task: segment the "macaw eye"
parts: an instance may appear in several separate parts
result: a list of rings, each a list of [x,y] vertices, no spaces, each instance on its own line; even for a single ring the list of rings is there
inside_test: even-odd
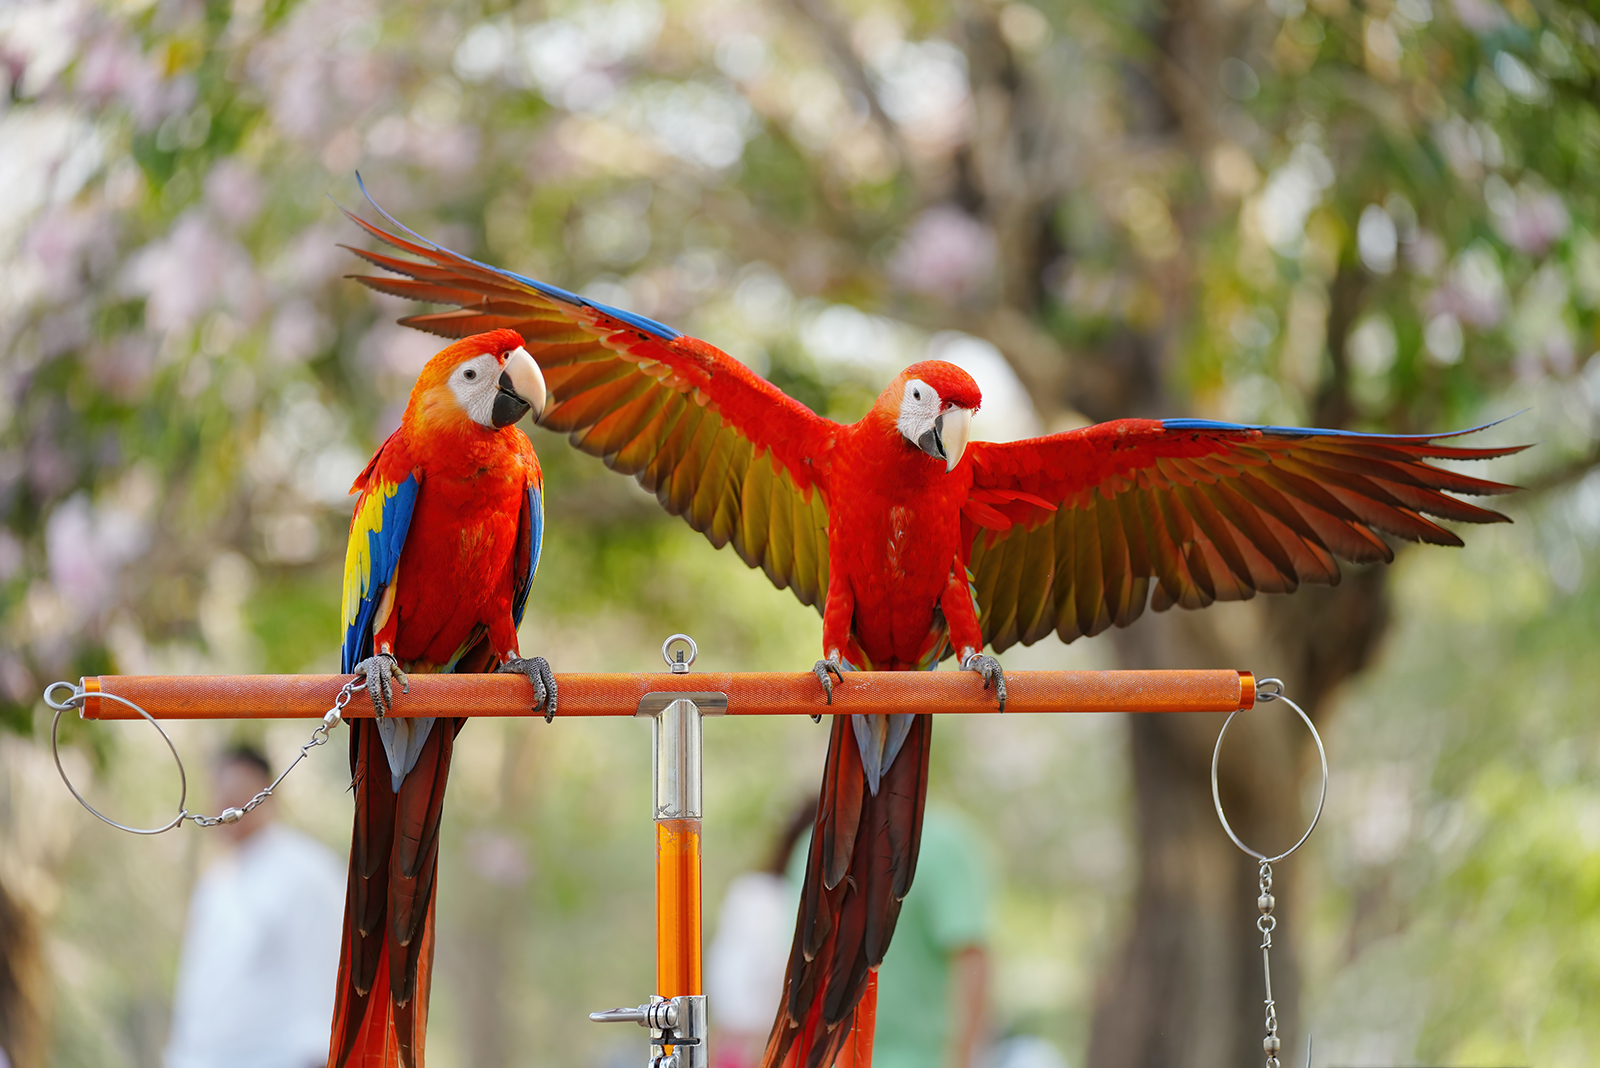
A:
[[[914,389],[913,394],[914,400],[920,401],[921,398],[920,391]]]
[[[470,368],[463,371],[463,376],[465,380],[470,381],[475,380],[477,376],[476,370]]]

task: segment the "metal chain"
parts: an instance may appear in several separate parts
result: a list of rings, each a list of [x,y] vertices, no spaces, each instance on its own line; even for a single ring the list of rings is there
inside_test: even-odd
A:
[[[187,778],[183,763],[170,737],[155,718],[134,702],[118,695],[104,692],[91,692],[63,681],[54,683],[45,689],[43,699],[55,712],[51,734],[52,749],[58,772],[67,788],[85,809],[110,826],[133,834],[148,835],[163,833],[188,820],[203,828],[236,823],[267,800],[295,767],[315,748],[328,743],[331,730],[338,727],[343,720],[342,711],[356,693],[366,689],[359,677],[342,686],[333,704],[294,759],[275,779],[242,807],[230,807],[214,817],[190,812],[186,808]],[[71,782],[61,762],[58,733],[61,718],[68,710],[80,710],[90,696],[116,701],[127,706],[153,725],[161,734],[178,767],[180,782],[179,812],[170,822],[158,828],[135,828],[114,821],[91,806]],[[54,696],[59,687],[69,691],[66,697]]]
[[[1256,699],[1263,704],[1280,700],[1296,712],[1311,734],[1319,754],[1322,778],[1317,808],[1305,832],[1290,848],[1275,856],[1270,857],[1247,846],[1236,834],[1226,818],[1220,797],[1218,768],[1222,743],[1227,731],[1238,711],[1231,713],[1220,731],[1214,750],[1211,771],[1211,783],[1215,809],[1225,831],[1237,847],[1258,861],[1258,897],[1256,902],[1259,914],[1256,925],[1262,937],[1261,945],[1264,979],[1265,1035],[1262,1046],[1265,1057],[1265,1068],[1280,1068],[1279,1053],[1281,1045],[1275,999],[1272,990],[1270,963],[1272,936],[1276,926],[1272,865],[1297,851],[1309,837],[1319,821],[1325,804],[1328,782],[1328,769],[1326,752],[1319,734],[1309,717],[1297,704],[1286,696],[1281,680],[1270,678],[1257,682]],[[1311,1042],[1308,1034],[1305,1068],[1310,1068]]]
[[[1278,1023],[1275,1002],[1272,992],[1270,965],[1270,950],[1272,943],[1272,934],[1276,926],[1276,919],[1273,913],[1275,899],[1272,893],[1272,871],[1270,862],[1261,861],[1259,868],[1259,895],[1257,901],[1259,915],[1256,925],[1262,936],[1261,946],[1265,988],[1265,1024],[1266,1036],[1263,1042],[1263,1050],[1266,1055],[1265,1068],[1280,1068],[1277,1054],[1281,1046],[1278,1034]]]

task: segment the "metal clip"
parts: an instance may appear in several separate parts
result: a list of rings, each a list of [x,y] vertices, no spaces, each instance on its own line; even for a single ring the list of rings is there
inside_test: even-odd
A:
[[[676,1028],[678,1023],[678,1009],[673,1001],[659,1001],[633,1008],[621,1007],[589,1014],[591,1022],[604,1023],[626,1023],[630,1022],[652,1029],[664,1030]]]

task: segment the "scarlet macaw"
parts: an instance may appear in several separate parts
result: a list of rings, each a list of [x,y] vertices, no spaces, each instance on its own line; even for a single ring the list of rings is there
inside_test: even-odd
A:
[[[459,340],[434,356],[422,370],[400,424],[351,487],[359,495],[351,525],[344,576],[342,670],[364,676],[377,718],[351,719],[351,762],[355,811],[341,961],[329,1059],[330,1068],[422,1064],[430,974],[439,824],[453,741],[465,720],[388,717],[394,679],[406,686],[405,672],[515,671],[529,677],[546,718],[556,710],[556,683],[544,658],[520,659],[517,632],[540,555],[543,522],[541,469],[529,439],[513,425],[531,409],[537,417],[546,400],[545,381],[514,330],[500,329]]]
[[[498,326],[519,330],[550,384],[550,402],[540,422],[654,492],[663,506],[823,613],[823,659],[814,668],[829,697],[840,670],[924,670],[953,654],[1004,702],[1004,673],[983,649],[1030,643],[1054,631],[1065,641],[1132,623],[1146,609],[1201,606],[1340,580],[1335,556],[1357,562],[1393,559],[1378,530],[1416,541],[1460,546],[1460,539],[1422,514],[1473,523],[1507,519],[1443,493],[1495,494],[1512,488],[1424,464],[1429,458],[1482,459],[1519,451],[1434,444],[1439,435],[1394,436],[1178,419],[1127,419],[1010,444],[967,442],[970,419],[982,400],[973,378],[952,364],[929,360],[903,370],[859,422],[845,426],[818,416],[715,347],[658,323],[450,252],[384,215],[407,237],[352,218],[373,236],[417,259],[352,249],[360,257],[403,278],[361,277],[379,292],[458,307],[400,321],[447,337]],[[849,1034],[871,970],[881,963],[914,872],[926,792],[931,715],[835,716],[784,995],[762,1065],[833,1063]]]

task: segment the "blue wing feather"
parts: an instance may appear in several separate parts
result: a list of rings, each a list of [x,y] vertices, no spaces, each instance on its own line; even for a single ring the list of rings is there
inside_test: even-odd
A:
[[[418,478],[413,474],[398,484],[385,483],[373,475],[375,484],[362,496],[353,520],[346,560],[345,585],[345,634],[341,652],[341,671],[351,673],[355,664],[372,655],[373,640],[372,625],[376,610],[395,575],[409,528],[419,487]]]
[[[1379,434],[1337,429],[1290,427],[1244,424],[1196,418],[1173,418],[1161,420],[1163,428],[1168,430],[1229,431],[1257,431],[1270,436],[1296,438],[1316,436],[1330,436],[1352,438],[1382,438],[1394,441],[1414,441],[1420,443],[1470,434],[1498,425],[1503,419],[1472,428],[1444,433],[1409,435]]]
[[[518,588],[513,605],[513,617],[515,625],[520,626],[531,586],[539,564],[542,548],[542,537],[544,521],[541,489],[538,484],[528,486],[526,501],[530,531],[530,549],[526,572]]]

